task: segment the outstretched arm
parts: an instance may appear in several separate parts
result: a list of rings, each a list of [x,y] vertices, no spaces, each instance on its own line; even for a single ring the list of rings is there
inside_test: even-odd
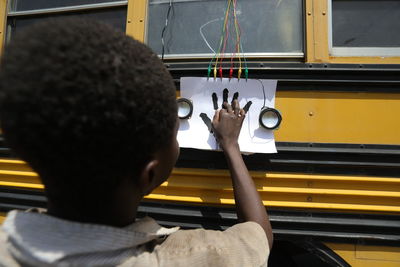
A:
[[[227,102],[223,102],[226,109],[217,110],[213,119],[213,130],[216,138],[224,152],[231,175],[237,212],[240,221],[252,221],[258,223],[264,230],[268,239],[270,249],[272,247],[273,239],[272,229],[269,220],[268,215],[245,164],[241,155],[238,140],[243,121],[245,117],[245,111],[239,107],[238,101],[234,100],[231,107]]]

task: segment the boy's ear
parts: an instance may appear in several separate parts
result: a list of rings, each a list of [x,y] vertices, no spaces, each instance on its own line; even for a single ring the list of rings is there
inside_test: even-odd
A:
[[[152,190],[156,187],[155,183],[157,179],[157,170],[159,165],[159,161],[155,159],[153,159],[146,164],[142,170],[142,171],[139,178],[139,182],[138,184],[143,195],[144,196],[150,194]]]

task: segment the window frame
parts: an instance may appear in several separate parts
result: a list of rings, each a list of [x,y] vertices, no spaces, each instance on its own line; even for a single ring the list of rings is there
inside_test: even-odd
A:
[[[9,4],[7,10],[7,17],[23,16],[30,15],[37,15],[57,13],[70,12],[79,11],[83,11],[95,9],[111,8],[114,7],[125,6],[128,4],[128,0],[122,0],[118,1],[105,2],[90,4],[74,5],[62,7],[45,8],[41,9],[36,9],[20,11],[11,11],[11,5]],[[12,0],[8,0],[10,4]]]
[[[301,0],[302,6],[303,28],[302,26],[303,34],[302,40],[303,46],[303,52],[274,52],[240,53],[236,54],[247,59],[286,59],[301,60],[307,58],[307,46],[306,27],[307,29],[306,20],[306,9],[308,0]],[[164,57],[165,61],[172,60],[185,60],[189,59],[208,60],[212,58],[215,54],[207,53],[197,53],[195,54],[165,54]],[[143,29],[138,31],[138,35],[131,35],[136,38],[138,36],[140,37],[140,41],[147,44],[148,17],[149,1],[147,0],[129,0],[129,2],[141,2],[142,4],[146,4],[145,11],[141,15],[145,18],[143,25],[142,24]],[[221,55],[227,57],[231,57],[231,53]],[[128,15],[129,13],[129,6],[128,8]]]
[[[328,0],[328,31],[329,53],[331,56],[340,57],[350,57],[354,56],[361,57],[371,57],[369,56],[376,57],[400,57],[400,47],[334,47],[333,44],[333,4],[332,4],[334,0]]]
[[[329,20],[333,17],[329,13],[329,2],[333,0],[303,0],[304,14],[304,55],[303,59],[305,63],[313,63],[364,64],[400,64],[400,56],[357,56],[353,54],[351,56],[347,55],[340,56],[330,53],[329,44],[330,33],[329,30]],[[148,7],[148,0],[126,0],[123,2],[127,4],[126,34],[133,37],[138,40],[144,42],[146,35],[146,31]],[[7,22],[8,4],[11,0],[0,0],[0,37],[2,41],[0,43],[0,54],[4,48]],[[260,58],[263,59],[280,59],[275,57],[273,58]]]
[[[27,10],[21,11],[11,11],[11,4],[12,0],[2,0],[7,2],[4,14],[4,30],[3,47],[4,43],[8,43],[11,37],[10,33],[11,29],[7,28],[7,23],[8,19],[18,17],[36,16],[67,13],[79,12],[86,11],[90,11],[98,9],[105,9],[119,7],[128,6],[128,0],[124,0],[111,2],[89,4],[75,5],[62,7],[58,7],[38,9]]]
[[[329,5],[331,0],[308,0],[312,8],[308,10],[307,17],[309,21],[308,29],[313,35],[307,34],[308,41],[308,46],[307,50],[308,54],[306,63],[321,63],[344,64],[400,64],[400,56],[378,56],[342,55],[344,56],[331,55],[329,47],[330,39],[329,21],[333,18],[329,12]]]

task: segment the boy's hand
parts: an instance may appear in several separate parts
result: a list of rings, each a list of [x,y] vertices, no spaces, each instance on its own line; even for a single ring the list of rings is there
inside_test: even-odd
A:
[[[236,207],[239,220],[243,222],[252,221],[257,223],[263,228],[269,243],[269,248],[271,249],[273,241],[272,229],[268,217],[268,215],[258,192],[244,162],[239,149],[238,140],[240,132],[246,113],[252,104],[250,100],[242,110],[237,99],[238,94],[235,94],[232,101],[232,105],[228,104],[227,97],[227,89],[225,89],[222,110],[216,110],[212,123],[213,132],[216,138],[224,152],[231,175],[234,192]],[[217,100],[216,96],[212,96],[214,104]]]
[[[245,111],[240,108],[238,100],[234,99],[231,106],[228,102],[224,102],[223,105],[224,108],[220,110],[216,110],[215,113],[212,124],[214,134],[220,146],[224,150],[231,148],[238,148],[238,139],[243,122],[245,118]]]

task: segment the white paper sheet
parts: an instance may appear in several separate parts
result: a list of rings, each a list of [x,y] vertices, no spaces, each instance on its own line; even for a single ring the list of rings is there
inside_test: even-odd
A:
[[[218,97],[218,105],[221,109],[223,98],[222,92],[226,87],[229,91],[228,103],[230,103],[234,93],[239,92],[239,105],[243,108],[249,100],[253,102],[245,118],[239,138],[239,143],[241,151],[245,153],[276,153],[276,150],[273,131],[265,129],[259,126],[259,114],[264,104],[264,91],[265,93],[265,106],[270,107],[274,107],[277,80],[243,79],[231,79],[225,78],[221,79],[189,77],[185,77],[181,79],[181,97],[190,99],[193,103],[193,114],[191,118],[187,120],[181,120],[178,135],[178,140],[181,147],[194,148],[208,150],[219,150],[218,145],[213,135],[209,133],[208,128],[200,117],[200,113],[206,113],[211,120],[214,116],[214,112],[212,97],[212,93],[216,93]]]

